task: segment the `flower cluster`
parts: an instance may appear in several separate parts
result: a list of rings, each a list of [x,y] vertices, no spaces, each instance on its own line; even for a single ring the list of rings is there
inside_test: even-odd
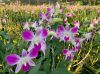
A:
[[[49,8],[47,9],[47,13],[43,13],[38,16],[40,16],[38,21],[33,22],[32,21],[30,26],[29,22],[25,22],[24,25],[23,29],[25,30],[22,32],[22,39],[27,42],[31,42],[30,43],[29,47],[27,51],[24,49],[23,48],[21,58],[19,55],[15,54],[11,54],[7,56],[6,56],[5,60],[6,60],[8,64],[12,66],[17,65],[16,70],[15,68],[15,73],[18,73],[20,70],[21,69],[26,72],[29,71],[30,66],[35,66],[35,62],[34,64],[33,59],[34,59],[38,56],[38,52],[41,50],[43,53],[45,57],[46,51],[46,47],[47,47],[46,43],[46,39],[48,35],[48,31],[50,35],[52,33],[54,32],[48,30],[42,26],[43,21],[44,22],[48,22],[52,21],[53,16],[55,12],[55,8],[57,8],[57,6],[54,6],[54,8]],[[31,27],[34,28],[35,32],[30,29]]]
[[[46,24],[52,22],[54,18],[54,15],[58,13],[58,9],[60,13],[61,9],[60,11],[59,6],[53,6],[55,7],[48,8],[46,13],[43,13],[39,14],[39,20],[35,21],[36,22],[31,22],[31,24],[27,22],[25,23],[24,24],[22,35],[22,39],[25,41],[30,43],[30,44],[27,51],[24,49],[23,48],[21,58],[19,55],[15,54],[11,54],[7,56],[6,55],[6,60],[8,64],[12,66],[17,65],[15,72],[16,73],[18,73],[20,70],[21,69],[26,72],[27,71],[29,71],[30,66],[35,66],[35,62],[34,64],[33,59],[34,59],[38,56],[38,52],[40,51],[44,52],[43,53],[45,57],[47,47],[46,40],[49,35],[53,35],[51,36],[54,37],[58,39],[60,40],[58,41],[63,41],[63,42],[71,44],[71,48],[66,48],[63,50],[63,54],[65,57],[65,61],[66,59],[73,60],[74,54],[74,53],[78,52],[81,48],[82,43],[86,40],[90,40],[92,36],[92,32],[83,34],[83,37],[79,38],[77,34],[78,34],[78,31],[80,26],[80,22],[78,21],[74,21],[73,23],[73,27],[69,26],[71,25],[62,26],[64,25],[59,25],[57,29],[55,30],[51,30],[49,27],[49,30],[46,26],[48,25],[41,26],[45,23]],[[75,16],[75,14],[69,13],[66,16],[66,20],[65,20],[67,24],[67,18],[71,17],[71,18]],[[97,22],[95,19],[92,24],[94,24],[91,26],[93,26],[98,23]],[[34,28],[34,30],[32,29],[30,28]],[[100,20],[100,18],[97,19]]]

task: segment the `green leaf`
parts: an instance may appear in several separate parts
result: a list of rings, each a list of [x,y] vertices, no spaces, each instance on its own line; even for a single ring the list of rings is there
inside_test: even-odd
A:
[[[51,74],[71,74],[73,73],[67,70],[65,69],[67,68],[56,68],[58,69],[54,69],[56,70],[50,73]]]
[[[34,67],[30,70],[28,74],[34,74],[32,73],[37,74],[38,72],[42,62],[44,59],[44,57],[41,57],[37,62],[35,67]]]
[[[50,72],[50,60],[49,59],[45,61],[43,65],[44,70],[43,68],[43,70],[48,73]]]
[[[66,66],[69,65],[67,64],[71,62],[67,60],[66,62],[66,60],[62,60],[62,61],[58,63],[57,68],[66,68]]]
[[[37,74],[48,74],[46,72],[42,71],[38,71]]]

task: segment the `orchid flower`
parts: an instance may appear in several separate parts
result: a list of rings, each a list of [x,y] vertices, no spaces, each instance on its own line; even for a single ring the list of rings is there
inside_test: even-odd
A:
[[[86,40],[90,40],[92,36],[92,32],[88,33],[83,34],[83,36],[84,36]]]
[[[30,67],[31,66],[35,66],[35,64],[32,59],[36,58],[38,55],[38,49],[37,48],[33,48],[30,52],[27,52],[27,51],[23,49],[21,58],[19,55],[15,54],[11,54],[5,57],[7,58],[4,60],[6,60],[8,64],[12,66],[17,65],[16,70],[15,68],[15,73],[18,73],[21,69],[26,72],[27,71],[29,71]]]
[[[67,13],[66,16],[72,18],[76,15],[73,13]]]
[[[60,38],[60,40],[67,41],[67,42],[72,40],[73,39],[75,34],[78,32],[78,28],[77,27],[69,28],[69,26],[66,26],[64,29],[64,26],[59,26],[56,33],[57,33],[58,38]]]
[[[54,8],[47,8],[47,12],[50,14],[51,18],[55,12],[54,9]]]
[[[48,21],[49,14],[47,13],[43,13],[45,14],[41,13],[40,16],[41,20],[44,21],[44,20]]]
[[[67,60],[73,60],[74,54],[73,56],[73,51],[72,51],[68,49],[64,49],[63,52],[64,57],[65,55],[65,60],[69,59]]]
[[[36,30],[34,31],[38,30],[42,30],[44,28],[38,24],[36,20],[35,22],[32,23],[31,27],[32,27]]]
[[[73,24],[74,22],[74,27],[78,27],[78,29],[80,25],[79,21],[74,21]]]
[[[31,27],[36,28],[38,25],[37,21],[36,21],[32,23]]]
[[[85,40],[85,38],[74,38],[74,42],[73,40],[72,43],[74,47],[72,47],[72,50],[75,52],[79,51],[81,47],[81,45]]]
[[[43,30],[37,30],[35,35],[32,31],[28,30],[26,30],[22,32],[22,38],[26,41],[31,41],[31,43],[28,50],[29,52],[33,47],[34,49],[34,45],[37,45],[41,47],[40,50],[41,48],[41,52],[42,50],[45,56],[46,44],[46,39],[48,35],[48,33],[46,29],[41,29]]]

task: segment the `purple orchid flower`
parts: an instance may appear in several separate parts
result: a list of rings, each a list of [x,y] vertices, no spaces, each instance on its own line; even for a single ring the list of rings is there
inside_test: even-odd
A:
[[[73,51],[72,51],[68,49],[64,49],[63,52],[64,57],[65,55],[65,60],[69,59],[67,60],[73,60],[74,54],[73,56]]]
[[[55,12],[54,8],[47,8],[47,12],[50,14],[51,18]]]
[[[76,52],[80,50],[81,49],[81,45],[85,40],[85,38],[76,38],[75,36],[74,41],[71,42],[73,46],[72,48],[73,52]]]
[[[17,65],[16,70],[15,68],[15,73],[18,73],[20,70],[21,69],[26,72],[27,71],[29,71],[30,67],[31,66],[35,66],[35,64],[32,59],[36,58],[38,56],[38,52],[37,48],[33,48],[30,52],[27,52],[27,51],[23,49],[21,58],[19,55],[15,54],[11,54],[5,57],[7,58],[4,60],[6,60],[8,64],[12,66]]]
[[[77,27],[69,28],[69,26],[66,26],[64,29],[64,26],[60,25],[58,28],[56,34],[57,32],[58,39],[59,37],[61,41],[62,40],[68,42],[74,39],[75,34],[78,32],[78,28]]]
[[[46,39],[48,35],[48,33],[46,29],[41,29],[43,30],[37,30],[35,35],[32,31],[28,30],[26,30],[22,32],[22,38],[26,41],[31,41],[31,43],[28,50],[29,52],[33,47],[34,49],[34,45],[36,45],[40,46],[41,52],[42,50],[45,56],[46,44]]]
[[[41,13],[40,16],[41,20],[44,21],[44,20],[48,21],[49,15],[48,13],[43,13],[45,14]]]

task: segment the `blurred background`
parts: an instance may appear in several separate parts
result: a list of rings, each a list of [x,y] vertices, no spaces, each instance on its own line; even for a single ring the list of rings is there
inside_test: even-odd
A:
[[[0,3],[4,3],[8,4],[16,2],[18,2],[22,4],[27,4],[40,5],[44,3],[47,4],[51,4],[51,3],[55,4],[57,2],[63,2],[67,4],[75,4],[88,5],[99,5],[100,4],[100,0],[0,0]]]

